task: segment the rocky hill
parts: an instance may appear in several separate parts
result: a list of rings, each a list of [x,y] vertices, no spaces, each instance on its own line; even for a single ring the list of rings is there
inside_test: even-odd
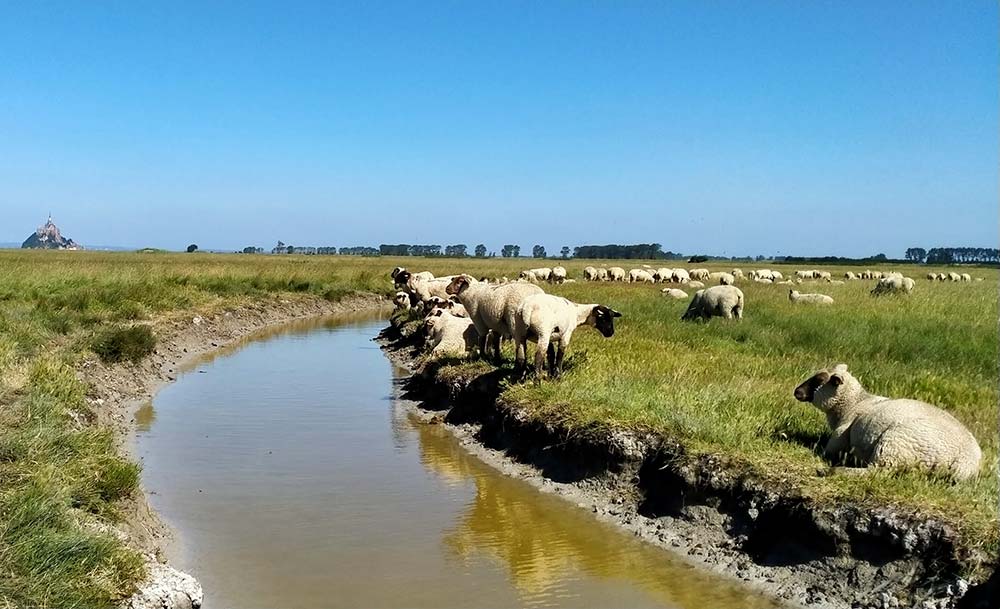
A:
[[[50,215],[46,223],[41,226],[23,242],[21,247],[27,249],[49,249],[72,250],[84,249],[71,239],[62,236],[60,230],[54,223]]]

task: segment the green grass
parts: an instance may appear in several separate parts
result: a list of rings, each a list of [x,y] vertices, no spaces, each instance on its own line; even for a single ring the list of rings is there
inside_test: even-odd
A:
[[[791,307],[785,287],[744,284],[748,307],[744,323],[680,323],[686,302],[661,299],[658,287],[578,283],[550,289],[578,301],[606,303],[625,313],[612,340],[582,329],[574,336],[569,369],[561,381],[512,386],[503,397],[584,434],[615,427],[669,433],[691,451],[721,454],[762,475],[782,476],[811,497],[913,505],[951,521],[971,546],[996,556],[997,272],[974,270],[988,281],[970,284],[928,284],[922,278],[927,269],[913,270],[918,290],[910,297],[872,299],[868,294],[872,281],[819,287],[838,301],[829,309]],[[130,592],[142,572],[140,557],[103,531],[121,517],[118,503],[138,490],[139,468],[117,456],[110,430],[94,426],[84,383],[75,377],[75,366],[110,336],[111,358],[136,359],[152,345],[135,327],[153,328],[170,318],[277,299],[324,298],[335,301],[355,292],[391,293],[388,271],[396,264],[440,274],[468,271],[475,275],[515,277],[520,270],[543,265],[532,260],[375,258],[143,253],[0,251],[0,606],[106,607]],[[985,450],[987,467],[977,482],[955,485],[918,473],[880,473],[861,478],[817,477],[815,471],[824,465],[812,449],[826,431],[820,414],[791,398],[793,387],[817,368],[844,361],[873,392],[921,398],[949,409],[972,429]],[[578,278],[588,261],[573,261],[564,265]],[[458,366],[482,371],[482,363]],[[640,264],[614,261],[626,269]]]

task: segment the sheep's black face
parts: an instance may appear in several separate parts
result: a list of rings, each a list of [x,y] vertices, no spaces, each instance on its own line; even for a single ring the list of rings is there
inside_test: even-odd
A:
[[[796,387],[794,394],[795,399],[802,402],[812,402],[815,396],[815,391],[832,379],[826,371],[820,371]]]
[[[594,327],[605,337],[612,337],[614,333],[614,317],[621,317],[621,313],[603,305],[599,305],[593,309],[592,314],[594,318]]]
[[[410,278],[411,274],[410,272],[405,270],[400,270],[394,277],[394,281],[396,285],[403,285],[407,284]]]

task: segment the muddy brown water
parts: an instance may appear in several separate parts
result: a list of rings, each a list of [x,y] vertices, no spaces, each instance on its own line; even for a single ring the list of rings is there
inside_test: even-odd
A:
[[[180,536],[173,563],[200,579],[206,594],[205,607],[263,608],[268,607],[601,607],[752,608],[777,606],[772,601],[683,562],[674,556],[594,519],[587,511],[497,471],[463,449],[444,427],[419,423],[407,405],[395,397],[405,371],[392,366],[372,340],[386,321],[370,318],[334,318],[285,327],[198,363],[138,412],[137,450],[143,463],[143,482],[153,505]]]

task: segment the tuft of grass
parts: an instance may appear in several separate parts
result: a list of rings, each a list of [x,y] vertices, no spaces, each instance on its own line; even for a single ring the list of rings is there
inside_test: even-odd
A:
[[[156,340],[151,328],[145,325],[136,325],[127,327],[112,327],[101,330],[95,337],[92,343],[92,350],[106,363],[115,363],[126,361],[137,363],[150,354],[155,350]]]

